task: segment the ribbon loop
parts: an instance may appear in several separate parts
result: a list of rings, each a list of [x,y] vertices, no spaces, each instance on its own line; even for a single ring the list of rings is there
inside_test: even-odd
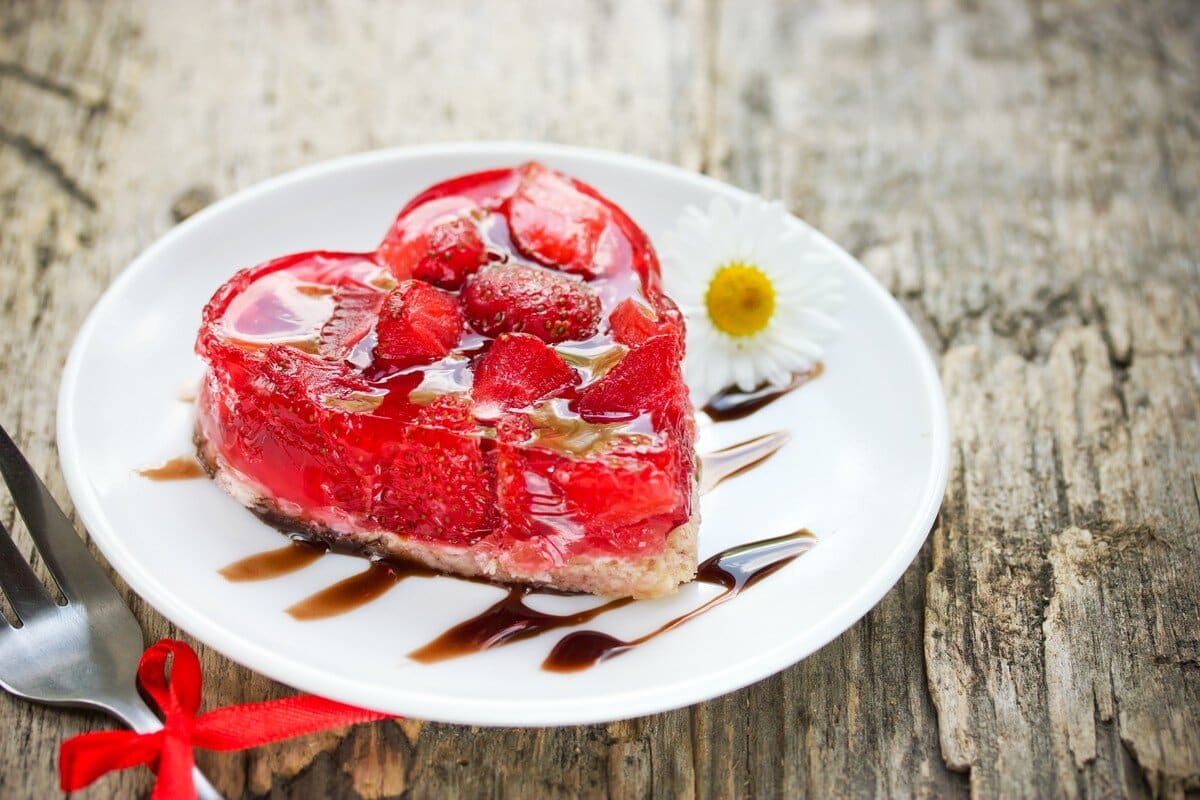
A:
[[[186,644],[177,640],[163,639],[148,648],[140,659],[137,674],[140,683],[168,719],[173,716],[184,715],[189,719],[194,718],[200,707],[202,687],[202,674],[198,655]],[[171,659],[170,670],[167,669],[167,658]]]
[[[240,750],[318,731],[388,718],[392,715],[349,706],[312,695],[302,695],[276,700],[225,707],[197,716],[202,700],[202,672],[198,656],[186,643],[164,638],[145,651],[138,665],[138,680],[165,716],[163,730],[142,734],[129,731],[106,731],[79,735],[63,742],[60,752],[60,788],[67,792],[83,788],[109,772],[144,764],[156,769],[158,777],[151,800],[196,799],[191,773],[194,761],[194,747],[224,751]]]

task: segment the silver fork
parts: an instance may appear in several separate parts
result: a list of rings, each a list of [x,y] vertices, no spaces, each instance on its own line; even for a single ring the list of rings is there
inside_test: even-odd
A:
[[[45,704],[93,708],[105,711],[140,733],[160,729],[163,723],[141,698],[136,686],[136,667],[145,642],[138,622],[43,483],[5,430],[0,426],[0,472],[40,554],[67,602],[60,605],[40,582],[0,522],[0,586],[21,624],[14,627],[0,614],[0,687],[17,696]],[[192,771],[198,795],[206,800],[218,800],[221,796],[197,769]]]

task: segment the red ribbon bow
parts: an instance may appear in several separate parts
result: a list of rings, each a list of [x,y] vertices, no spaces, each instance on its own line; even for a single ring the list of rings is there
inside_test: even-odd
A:
[[[326,729],[385,719],[390,715],[358,708],[310,695],[225,707],[197,716],[200,705],[202,677],[198,655],[184,642],[163,638],[147,650],[139,661],[138,680],[165,715],[164,727],[156,732],[140,734],[130,731],[106,731],[79,735],[64,742],[60,752],[60,786],[64,792],[83,788],[110,771],[146,764],[155,769],[158,777],[151,800],[196,799],[192,775],[194,747],[223,751],[241,750]],[[174,656],[168,677],[167,657]]]

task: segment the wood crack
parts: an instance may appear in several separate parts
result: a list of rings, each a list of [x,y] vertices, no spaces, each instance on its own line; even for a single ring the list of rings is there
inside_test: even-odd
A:
[[[78,105],[87,111],[89,115],[104,112],[110,108],[107,99],[91,100],[85,97],[73,86],[31,71],[19,63],[10,61],[0,61],[0,76],[10,77],[26,85],[59,97]]]
[[[1190,476],[1193,493],[1193,499],[1199,516],[1200,514],[1200,488],[1198,488],[1196,476],[1194,473]]]
[[[24,135],[0,128],[0,144],[6,144],[18,151],[26,163],[49,177],[62,191],[88,209],[94,211],[97,207],[97,203],[93,196],[81,186],[55,158],[43,147]]]

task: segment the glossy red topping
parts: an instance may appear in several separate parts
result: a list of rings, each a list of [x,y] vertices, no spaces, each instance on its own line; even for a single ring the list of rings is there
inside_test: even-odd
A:
[[[380,314],[381,304],[384,298],[373,288],[353,286],[338,286],[332,290],[333,310],[328,320],[322,327],[319,334],[318,352],[323,356],[336,357],[347,352],[366,337],[375,325]]]
[[[649,555],[660,550],[669,531],[691,518],[692,416],[680,371],[683,319],[661,291],[656,258],[644,234],[622,211],[585,185],[536,164],[458,177],[423,192],[404,208],[375,254],[308,253],[289,256],[240,272],[216,293],[205,312],[197,350],[210,366],[199,402],[201,432],[221,458],[247,485],[296,517],[333,530],[388,531],[449,545],[491,548],[535,566],[587,554]]]

